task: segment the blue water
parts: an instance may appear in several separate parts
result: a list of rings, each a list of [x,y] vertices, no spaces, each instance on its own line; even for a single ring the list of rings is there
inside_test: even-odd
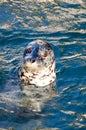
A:
[[[5,130],[14,128],[16,130],[86,130],[86,1],[84,0],[19,0],[21,1],[15,0],[1,0],[0,3],[0,130],[7,129]],[[21,86],[19,82],[17,74],[19,65],[21,64],[21,60],[25,46],[31,41],[36,39],[40,39],[50,43],[55,53],[56,61],[56,68],[57,76],[56,83],[53,85],[55,93],[51,91],[53,90],[48,90],[48,92],[43,93],[42,89],[37,91],[43,94],[37,97],[37,101],[40,100],[40,103],[34,101],[34,93],[30,93],[30,99],[33,98],[33,108],[38,109],[36,105],[40,105],[40,112],[35,112],[30,109],[30,105],[27,105],[30,103],[27,95],[23,100]],[[34,90],[29,90],[26,92],[31,92]]]

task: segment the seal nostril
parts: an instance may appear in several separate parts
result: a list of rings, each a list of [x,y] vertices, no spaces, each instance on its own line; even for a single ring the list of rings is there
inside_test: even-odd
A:
[[[24,72],[21,72],[21,77],[24,76]]]
[[[36,62],[35,61],[35,59],[31,60],[32,63]]]

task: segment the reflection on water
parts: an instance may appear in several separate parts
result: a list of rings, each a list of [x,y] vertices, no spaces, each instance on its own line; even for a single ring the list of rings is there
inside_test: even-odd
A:
[[[67,130],[71,129],[84,130],[86,129],[86,1],[84,0],[25,0],[21,1],[15,0],[16,1],[10,0],[1,0],[0,3],[0,128],[1,130],[10,128],[10,129],[14,128],[17,130]],[[38,39],[44,40],[50,43],[55,53],[56,59],[56,67],[57,77],[56,82],[51,88],[50,86],[40,89],[33,86],[29,86],[29,88],[25,90],[21,90],[21,85],[19,82],[17,74],[18,74],[18,68],[21,64],[21,60],[25,46],[31,41]]]
[[[42,88],[40,86],[40,88],[33,85],[31,85],[27,86],[27,85],[23,87],[22,92],[23,96],[21,97],[23,97],[21,102],[20,102],[22,107],[26,110],[26,109],[36,112],[41,112],[43,107],[43,104],[57,95],[56,90],[54,87],[54,83],[52,88],[52,85],[44,86],[46,87]]]

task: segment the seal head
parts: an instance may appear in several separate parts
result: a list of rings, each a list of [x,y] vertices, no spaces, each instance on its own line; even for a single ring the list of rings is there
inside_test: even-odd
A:
[[[19,76],[22,82],[23,81],[24,83],[33,84],[37,86],[41,86],[40,87],[48,85],[54,82],[55,78],[56,78],[55,69],[55,57],[52,49],[50,45],[47,43],[41,40],[35,40],[37,41],[30,42],[24,51],[23,57],[22,64],[19,71]]]

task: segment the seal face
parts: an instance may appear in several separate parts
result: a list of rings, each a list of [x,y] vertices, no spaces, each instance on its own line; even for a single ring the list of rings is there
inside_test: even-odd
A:
[[[56,77],[55,70],[55,57],[52,49],[50,45],[47,43],[41,40],[35,40],[37,41],[30,42],[24,51],[22,64],[19,71],[19,76],[22,82],[23,81],[24,83],[33,84],[37,86],[45,86],[50,84],[53,83]]]

